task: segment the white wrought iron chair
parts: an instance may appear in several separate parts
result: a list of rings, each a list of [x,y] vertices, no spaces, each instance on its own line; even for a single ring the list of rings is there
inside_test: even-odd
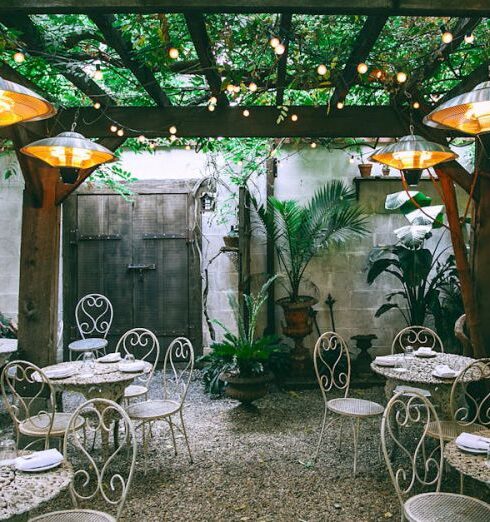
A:
[[[112,323],[113,317],[113,308],[111,303],[108,298],[103,295],[94,293],[82,297],[77,304],[75,311],[76,322],[81,337],[82,338],[69,344],[69,357],[71,362],[75,353],[78,358],[83,352],[92,351],[96,355],[100,352],[104,354],[108,343],[106,338]]]
[[[477,499],[458,494],[440,492],[443,463],[443,438],[434,407],[423,395],[414,392],[412,396],[408,397],[402,393],[397,394],[390,399],[383,415],[381,427],[381,440],[383,453],[389,473],[401,506],[403,520],[411,522],[432,522],[439,520],[466,522],[485,522],[490,520],[490,505]],[[439,427],[437,439],[427,437],[428,426],[432,423]],[[394,446],[398,451],[392,452],[388,446]],[[431,490],[434,492],[417,492]]]
[[[359,437],[360,421],[364,419],[372,419],[382,415],[384,408],[378,403],[362,399],[348,397],[350,382],[351,367],[349,351],[343,338],[335,332],[326,332],[320,336],[316,343],[314,351],[314,366],[317,379],[323,396],[325,408],[320,435],[314,459],[317,461],[326,424],[328,414],[334,415],[328,426],[337,420],[342,422],[344,418],[350,418],[352,422],[354,453],[354,463],[353,467],[355,476],[357,469],[358,441]],[[343,391],[345,395],[341,398],[327,399],[327,393],[335,390]],[[342,440],[342,426],[341,424],[340,441]]]
[[[157,337],[150,330],[143,328],[135,328],[125,332],[118,342],[116,350],[123,357],[128,354],[133,354],[137,359],[144,360],[154,359],[153,365],[151,371],[138,379],[138,384],[132,384],[125,388],[124,399],[129,400],[133,398],[144,396],[146,400],[148,397],[148,388],[158,362],[160,353],[160,346]]]
[[[131,419],[142,424],[143,436],[143,446],[145,465],[145,473],[147,468],[148,444],[146,429],[147,424],[151,425],[155,421],[162,420],[168,423],[176,455],[177,449],[174,427],[183,433],[191,464],[193,461],[192,455],[183,417],[183,408],[194,366],[194,351],[191,341],[184,337],[180,337],[173,340],[166,352],[163,369],[163,395],[162,399],[151,400],[134,403],[129,405],[126,410]],[[172,420],[177,414],[180,418],[180,427]],[[177,367],[178,362],[186,361],[182,367]]]
[[[7,411],[12,419],[16,434],[17,448],[21,435],[34,440],[24,447],[29,448],[37,443],[41,444],[45,450],[49,448],[51,438],[62,440],[71,415],[67,413],[57,413],[55,392],[48,377],[35,365],[27,361],[18,360],[10,362],[5,366],[1,375],[0,382],[3,401]],[[77,429],[84,427],[83,419],[80,419]]]
[[[31,521],[54,522],[116,522],[120,517],[132,479],[135,467],[137,446],[134,426],[123,408],[116,403],[106,399],[97,398],[88,401],[78,407],[71,417],[66,432],[64,444],[64,458],[73,464],[74,473],[70,486],[70,493],[74,509],[46,513],[31,519]],[[90,507],[97,498],[103,501],[109,508],[115,511],[115,517],[105,512],[92,509],[84,509],[84,505]],[[95,437],[81,437],[76,427],[80,419],[85,419],[88,433],[92,432]],[[116,424],[118,425],[117,436],[113,444],[107,444]],[[86,441],[96,437],[99,442],[95,449]]]
[[[437,333],[425,326],[408,326],[400,331],[395,337],[392,343],[391,352],[393,354],[400,353],[404,353],[406,346],[413,346],[415,350],[422,346],[432,348],[433,351],[444,353],[443,343]]]

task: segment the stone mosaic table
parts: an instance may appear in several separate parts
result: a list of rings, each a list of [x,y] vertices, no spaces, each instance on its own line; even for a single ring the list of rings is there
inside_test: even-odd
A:
[[[18,342],[17,339],[5,339],[1,338],[0,341],[0,366],[3,366],[9,359],[12,354],[17,351],[17,346]]]
[[[21,521],[27,520],[29,511],[36,509],[44,503],[55,498],[64,490],[68,487],[73,476],[72,466],[68,463],[64,462],[58,467],[47,471],[35,473],[30,473],[18,471],[10,467],[0,467],[0,520]]]
[[[393,396],[393,392],[396,387],[400,385],[408,385],[421,388],[428,390],[431,394],[433,404],[438,406],[437,412],[441,420],[451,420],[450,396],[454,378],[447,379],[434,377],[432,373],[436,366],[444,364],[455,370],[462,370],[471,363],[474,359],[458,355],[441,353],[432,358],[423,358],[415,357],[408,360],[408,365],[405,372],[399,372],[397,367],[385,367],[377,365],[374,361],[371,364],[371,369],[376,373],[386,378],[385,393],[388,400]],[[477,373],[472,379],[472,374],[466,372],[465,377],[465,381],[470,382],[479,379]],[[407,360],[403,354],[397,354],[392,356],[401,362]]]
[[[464,475],[471,477],[476,480],[489,484],[490,484],[490,463],[487,459],[487,454],[473,454],[461,451],[456,445],[454,441],[447,443],[444,450],[444,457],[446,462]],[[490,437],[490,430],[479,432],[479,435]]]

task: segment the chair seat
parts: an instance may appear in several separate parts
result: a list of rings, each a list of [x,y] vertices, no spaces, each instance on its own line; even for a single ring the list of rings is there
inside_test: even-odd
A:
[[[328,409],[337,414],[358,417],[364,417],[375,416],[383,414],[384,408],[378,403],[366,400],[354,398],[340,398],[327,401],[327,405]]]
[[[75,341],[69,344],[68,348],[73,351],[79,352],[103,350],[107,346],[108,342],[105,338],[88,338],[87,339],[83,339]]]
[[[108,514],[100,511],[79,509],[58,511],[42,515],[29,519],[30,522],[38,521],[47,522],[116,522],[115,518]]]
[[[464,432],[469,433],[473,433],[488,429],[484,426],[478,424],[474,424],[462,425],[455,421],[440,421],[442,435],[443,441],[447,442],[451,441],[457,437]],[[436,422],[429,422],[427,434],[434,438],[438,438],[438,431]]]
[[[129,385],[129,386],[125,388],[124,394],[124,398],[131,398],[138,397],[144,395],[148,392],[148,388],[146,386],[140,385]]]
[[[413,496],[405,502],[404,508],[406,519],[410,522],[435,522],[439,521],[470,522],[488,522],[490,519],[490,505],[480,500],[463,495],[448,493],[428,493]]]
[[[19,424],[19,430],[21,434],[29,436],[45,436],[49,430],[50,416],[43,414],[44,415],[30,417]],[[50,436],[57,437],[63,437],[71,417],[72,413],[55,413],[52,428],[51,426]],[[84,424],[84,420],[80,417],[77,421],[76,429],[82,428]]]
[[[126,410],[131,419],[144,420],[161,418],[172,414],[178,411],[181,405],[175,401],[167,400],[150,400],[129,405]]]

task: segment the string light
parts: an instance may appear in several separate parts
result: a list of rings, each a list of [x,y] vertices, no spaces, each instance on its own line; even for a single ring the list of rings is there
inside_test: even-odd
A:
[[[240,86],[236,85],[238,86],[234,86],[233,90],[235,93],[239,93],[241,89],[240,90]]]
[[[413,106],[414,109],[419,109],[420,107],[420,103],[417,101],[415,101],[412,106]]]
[[[336,104],[337,109],[342,110],[344,107],[344,103],[340,101]]]
[[[448,44],[452,42],[453,40],[453,34],[449,31],[446,30],[442,33],[441,38],[443,42],[443,43]]]
[[[321,76],[325,75],[327,73],[327,69],[326,65],[322,64],[319,64],[317,68],[317,73]]]
[[[179,56],[179,52],[177,48],[173,47],[172,47],[168,49],[168,54],[171,59],[177,59]]]
[[[249,117],[250,113],[251,112],[247,109],[243,110],[243,113],[242,113],[244,117]]]
[[[138,142],[140,143],[144,143],[145,141],[145,136],[143,135],[139,135],[137,139]]]
[[[153,149],[154,149],[156,145],[154,144],[156,143],[151,142],[149,145],[150,148]]]
[[[310,145],[310,147],[314,149],[315,148],[317,147],[317,143],[316,142],[312,142]]]
[[[25,60],[25,56],[23,52],[19,51],[14,54],[13,58],[16,63],[23,63]]]
[[[111,125],[110,127],[110,131],[112,132],[116,132],[117,130],[117,126],[115,125]]]
[[[213,96],[209,99],[209,103],[213,105],[216,105],[217,103],[217,98],[214,96]]]
[[[211,112],[215,111],[216,106],[213,104],[209,104],[208,106],[208,110]]]
[[[248,87],[251,92],[256,92],[258,88],[257,84],[253,82],[251,82]]]
[[[187,144],[185,146],[185,150],[191,150],[191,146]]]
[[[396,76],[398,83],[403,83],[407,80],[407,76],[405,72],[401,71],[399,71]]]
[[[285,46],[282,44],[278,44],[274,49],[276,55],[280,55],[284,54],[285,50]]]
[[[358,73],[360,74],[364,74],[368,71],[368,67],[366,63],[361,62],[361,63],[358,64],[357,69]]]
[[[178,138],[173,134],[171,136],[170,134],[169,140],[170,138],[170,142],[174,143],[173,142]]]
[[[97,110],[101,108],[101,104],[99,102],[95,102],[93,106],[95,110],[96,109]]]
[[[175,135],[177,133],[177,129],[176,126],[172,125],[169,129],[169,133],[173,135]]]
[[[280,40],[276,37],[272,37],[269,42],[269,44],[272,46],[270,47],[276,48],[279,44],[280,46]]]
[[[231,93],[234,92],[235,86],[233,84],[229,84],[226,86],[226,90]]]
[[[464,36],[464,42],[467,44],[473,44],[475,40],[475,37],[473,33],[469,33]]]
[[[124,135],[124,131],[123,129],[119,129],[118,131],[117,129],[117,135],[121,137]]]
[[[297,114],[292,114],[291,116],[291,120],[294,122],[298,121],[298,117]]]

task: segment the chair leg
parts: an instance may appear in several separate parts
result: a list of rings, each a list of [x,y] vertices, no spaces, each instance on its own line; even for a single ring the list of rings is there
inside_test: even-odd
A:
[[[460,472],[460,494],[463,495],[464,493],[464,477],[463,473]]]
[[[354,456],[354,462],[353,473],[354,477],[356,476],[357,466],[358,447],[359,427],[360,421],[358,418],[354,420],[352,425],[353,429],[353,434]]]
[[[185,441],[189,455],[190,463],[193,464],[193,459],[189,443],[187,434],[183,417],[183,413],[181,409],[180,411],[180,418]]]
[[[344,423],[344,419],[341,418],[340,420],[339,437],[338,442],[338,446],[339,452],[342,448],[343,430]]]
[[[318,458],[320,448],[323,437],[324,432],[326,428],[326,422],[328,411],[326,407],[325,408],[322,424],[320,435],[313,461],[316,463]],[[332,424],[333,420],[327,425],[329,426]]]
[[[142,422],[143,438],[143,444],[144,464],[144,475],[148,474],[147,473],[147,461],[148,449],[146,433],[146,422]]]
[[[174,452],[176,456],[178,453],[175,436],[173,422],[171,417],[170,415],[168,420],[170,428],[173,443],[174,447]]]

